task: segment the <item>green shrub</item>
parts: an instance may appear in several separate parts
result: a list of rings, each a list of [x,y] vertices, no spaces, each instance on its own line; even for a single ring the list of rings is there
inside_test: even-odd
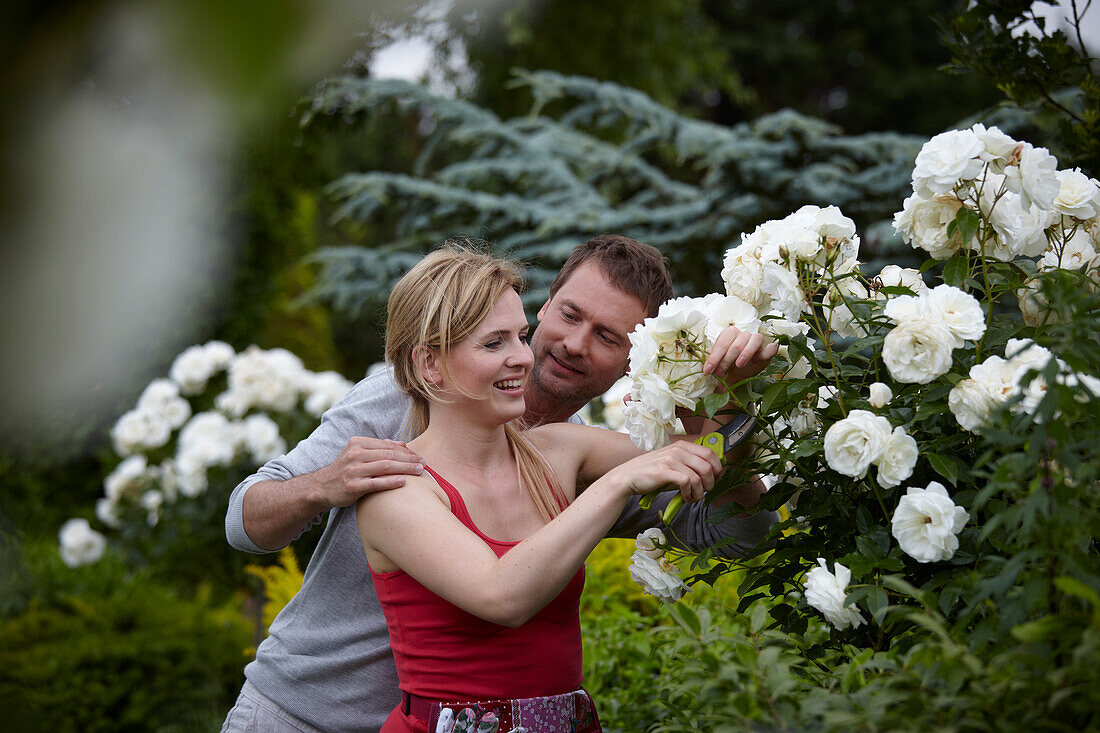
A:
[[[668,629],[671,614],[665,604],[648,595],[632,580],[628,570],[635,542],[621,538],[602,541],[586,562],[586,585],[581,607],[582,634],[584,641],[584,685],[596,702],[604,729],[609,733],[642,731],[668,715],[665,697],[657,693],[658,683],[670,663],[669,652],[672,646],[667,639],[656,637],[658,629]],[[699,582],[678,606],[701,608],[700,612],[721,617],[736,612],[738,577],[724,577],[714,588]]]
[[[28,547],[19,568],[21,603],[9,605],[7,616],[0,618],[0,709],[8,713],[3,725],[6,731],[181,731],[216,730],[239,690],[252,630],[237,601],[212,607],[205,592],[187,598],[150,580],[146,572],[131,573],[111,552],[98,564],[74,570],[63,566],[52,543]]]

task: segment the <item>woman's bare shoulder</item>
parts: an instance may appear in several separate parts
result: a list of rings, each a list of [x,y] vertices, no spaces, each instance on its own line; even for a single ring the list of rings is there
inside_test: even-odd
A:
[[[430,474],[426,473],[419,475],[407,475],[403,486],[391,489],[376,491],[366,494],[359,499],[357,505],[357,510],[362,511],[364,507],[370,507],[373,512],[379,508],[420,506],[426,503],[433,505],[437,503],[449,508],[450,502],[446,494]]]
[[[551,443],[562,440],[581,441],[596,433],[607,432],[601,428],[565,422],[550,423],[527,429],[524,433],[531,441],[537,445],[541,443]]]

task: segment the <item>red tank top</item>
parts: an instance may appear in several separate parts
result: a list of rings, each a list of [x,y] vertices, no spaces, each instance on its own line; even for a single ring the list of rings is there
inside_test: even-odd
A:
[[[403,571],[370,572],[388,625],[401,690],[426,698],[445,701],[534,697],[559,694],[577,689],[582,682],[581,661],[582,646],[579,621],[579,601],[584,585],[584,571],[581,567],[560,594],[519,629],[490,623],[461,609],[433,593]],[[428,471],[449,497],[452,513],[501,557],[519,542],[494,540],[477,530],[458,491],[429,467]]]

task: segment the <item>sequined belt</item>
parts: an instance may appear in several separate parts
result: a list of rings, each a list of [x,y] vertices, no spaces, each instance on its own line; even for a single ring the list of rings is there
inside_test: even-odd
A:
[[[571,692],[552,696],[496,700],[452,701],[432,700],[404,692],[401,708],[405,714],[428,722],[428,730],[432,733],[452,730],[456,723],[465,723],[470,731],[485,731],[494,730],[505,733],[602,733],[602,728],[593,702],[585,690],[579,689]],[[494,721],[498,727],[492,729]]]

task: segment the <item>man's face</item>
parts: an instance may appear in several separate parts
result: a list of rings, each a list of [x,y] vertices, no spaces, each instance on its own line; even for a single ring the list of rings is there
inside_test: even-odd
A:
[[[532,341],[535,361],[529,382],[541,395],[563,404],[583,403],[606,391],[626,370],[630,345],[628,335],[647,315],[640,300],[615,288],[596,262],[586,262],[576,269],[538,313],[539,323]]]

